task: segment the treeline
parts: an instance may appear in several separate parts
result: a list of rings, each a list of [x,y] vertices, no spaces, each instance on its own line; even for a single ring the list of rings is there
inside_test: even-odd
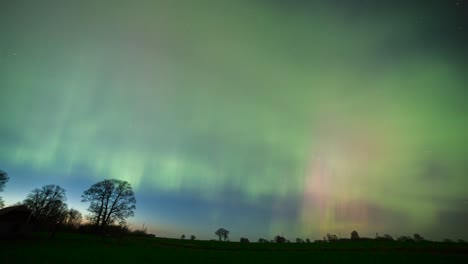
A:
[[[78,210],[68,207],[67,203],[66,190],[57,185],[51,184],[32,190],[23,201],[12,206],[23,207],[28,214],[26,218],[26,224],[33,226],[34,231],[48,231],[53,238],[57,231],[63,231],[116,236],[122,236],[126,235],[155,237],[153,234],[148,234],[144,226],[140,229],[131,231],[127,224],[126,219],[134,215],[136,207],[136,199],[131,185],[126,181],[114,179],[107,179],[94,184],[82,193],[82,202],[89,203],[88,212],[84,220],[83,216]],[[342,238],[332,234],[328,234],[321,240],[314,240],[313,243],[332,243],[354,241],[421,242],[429,241],[417,233],[412,236],[400,236],[395,238],[387,233],[380,237],[377,233],[375,238],[360,237],[357,231],[352,231],[349,238]],[[214,232],[219,241],[230,242],[229,237],[230,231],[224,228],[220,228]],[[277,234],[272,241],[260,237],[257,243],[291,243],[291,241]],[[8,174],[0,169],[0,191],[2,191],[9,179]],[[312,243],[309,238],[304,239],[297,237],[294,243]],[[444,239],[443,242],[450,243],[467,243],[463,240]],[[250,243],[249,238],[241,237],[240,243]],[[0,209],[5,205],[0,196]],[[191,235],[189,240],[196,240],[195,235]],[[179,238],[186,239],[185,233]]]
[[[333,234],[328,234],[320,240],[314,240],[313,242],[308,238],[305,239],[297,237],[293,242],[288,239],[284,237],[279,235],[275,236],[273,240],[269,240],[264,238],[260,238],[256,241],[259,243],[317,243],[333,243],[362,241],[371,241],[394,242],[433,242],[426,239],[419,234],[415,234],[412,236],[400,236],[396,238],[388,234],[384,234],[383,236],[379,236],[377,233],[375,238],[361,237],[359,236],[357,231],[352,231],[349,238],[340,238]],[[464,239],[459,239],[455,240],[446,238],[441,242],[450,243],[467,243]],[[249,243],[249,239],[243,237],[239,239],[241,243]]]
[[[127,225],[126,219],[134,215],[134,211],[136,208],[136,199],[131,185],[126,181],[114,179],[107,179],[94,184],[82,193],[82,202],[89,203],[88,210],[89,214],[83,220],[83,215],[77,210],[73,208],[68,208],[66,194],[66,190],[58,185],[52,184],[46,185],[32,190],[23,201],[13,205],[14,207],[27,209],[28,215],[25,224],[32,226],[34,231],[48,231],[52,238],[57,231],[74,231],[86,233],[113,234],[125,234],[146,235],[146,228],[141,230],[131,231]],[[0,192],[4,189],[5,185],[9,179],[8,173],[0,170]],[[4,206],[3,201],[0,196],[0,208]],[[25,210],[17,209],[24,213]]]

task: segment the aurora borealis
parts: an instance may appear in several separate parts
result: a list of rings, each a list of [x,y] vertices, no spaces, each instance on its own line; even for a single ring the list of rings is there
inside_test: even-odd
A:
[[[468,238],[468,132],[467,1],[278,1],[28,1],[8,0],[1,3],[0,16],[0,168],[8,172],[11,178],[2,194],[7,205],[22,200],[31,189],[45,184],[58,183],[67,190],[69,205],[85,212],[79,198],[82,192],[97,181],[112,177],[129,181],[135,189],[137,201],[136,216],[128,221],[138,227],[144,222],[155,234],[178,237],[182,233],[208,239],[219,226],[230,230],[234,240],[244,236],[254,239],[283,233],[287,238],[304,237],[318,239],[329,233],[348,235],[353,230],[372,238],[376,232],[397,235],[420,233],[429,238]]]

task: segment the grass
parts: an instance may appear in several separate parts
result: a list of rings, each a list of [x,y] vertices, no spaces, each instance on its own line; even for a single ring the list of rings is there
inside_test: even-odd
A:
[[[195,241],[163,238],[127,237],[121,239],[113,238],[103,238],[90,235],[63,233],[58,233],[54,239],[50,240],[46,234],[37,233],[31,239],[0,241],[0,263],[157,263],[294,263],[341,263],[345,262],[358,263],[468,263],[468,245],[462,244],[424,242],[420,243],[397,243],[376,241],[298,244],[294,243],[280,244],[264,243],[255,243],[243,244],[236,242]]]

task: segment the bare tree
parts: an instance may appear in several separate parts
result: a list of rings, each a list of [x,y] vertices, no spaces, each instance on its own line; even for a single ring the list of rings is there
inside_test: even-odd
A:
[[[229,237],[227,236],[229,235],[229,231],[223,228],[219,228],[215,233],[219,238],[219,240],[220,242],[222,238],[225,242]]]
[[[7,181],[8,183],[9,178],[8,174],[5,171],[1,170],[0,171],[0,192],[3,191],[4,188],[6,184]],[[1,196],[0,199],[0,208],[3,208],[4,206],[4,202]]]
[[[77,228],[80,224],[82,220],[82,213],[77,210],[72,208],[68,210],[67,215],[66,224],[71,227]]]
[[[68,211],[67,204],[65,203],[66,199],[65,190],[57,185],[50,184],[33,190],[22,203],[31,210],[31,215],[34,215],[39,228],[44,228],[50,230],[50,238],[54,237],[58,227],[66,220]]]
[[[133,216],[135,208],[136,200],[131,185],[126,181],[114,179],[107,179],[93,185],[82,194],[82,202],[90,202],[88,210],[91,214],[88,219],[103,230],[108,226],[118,221],[120,225],[126,223],[126,218]]]
[[[67,206],[65,202],[66,198],[65,190],[58,185],[50,184],[51,185],[46,185],[40,188],[37,188],[32,191],[23,202],[31,211],[32,215],[42,224],[52,224],[61,223],[65,220],[66,216]]]

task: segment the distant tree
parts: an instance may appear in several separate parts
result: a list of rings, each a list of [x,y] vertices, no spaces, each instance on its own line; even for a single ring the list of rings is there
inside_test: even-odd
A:
[[[182,234],[181,237],[182,240],[186,239],[185,238],[185,234]]]
[[[354,240],[358,240],[360,238],[357,231],[352,231],[351,234],[351,239]]]
[[[281,236],[277,235],[278,236],[275,236],[274,242],[279,243],[286,243],[286,238],[285,238]]]
[[[107,179],[93,185],[82,194],[82,202],[91,202],[88,211],[92,214],[87,218],[94,224],[102,230],[118,221],[120,225],[125,225],[126,221],[126,218],[133,216],[136,208],[136,200],[131,185],[126,181],[114,179]]]
[[[132,235],[135,236],[149,236],[151,235],[147,234],[147,232],[145,228],[141,229],[138,229],[131,232]]]
[[[387,234],[384,234],[383,237],[384,239],[389,241],[393,241],[394,239],[391,235]]]
[[[215,235],[219,237],[219,240],[220,242],[222,238],[225,242],[229,237],[227,236],[229,235],[229,231],[223,228],[219,228],[215,233]]]
[[[414,241],[411,237],[407,236],[401,236],[397,238],[397,241],[402,242],[412,242]]]
[[[242,237],[240,239],[240,243],[249,243],[250,242],[248,238]]]
[[[269,243],[269,241],[268,240],[263,238],[259,238],[258,241],[258,243]]]
[[[415,242],[418,242],[425,241],[425,240],[422,236],[418,234],[414,234],[413,237]]]
[[[446,238],[442,241],[445,243],[454,243],[454,241],[452,239]]]
[[[327,237],[328,242],[331,242],[338,241],[338,237],[336,235],[327,233],[326,237]]]
[[[1,170],[0,171],[0,192],[2,192],[3,191],[5,186],[9,179],[9,177],[7,173],[5,171]],[[0,208],[3,208],[4,206],[4,202],[2,197],[0,197]]]
[[[77,228],[81,223],[82,219],[82,213],[77,210],[72,208],[70,209],[69,209],[67,213],[66,224],[71,227]]]
[[[24,205],[23,201],[18,201],[20,202],[17,202],[11,205],[12,206],[17,206]]]
[[[300,238],[296,238],[296,243],[304,243],[304,240]]]
[[[461,239],[457,239],[457,243],[466,244],[467,242],[465,240]]]
[[[195,235],[191,235],[190,238],[190,240],[195,240],[196,238],[196,236]]]

